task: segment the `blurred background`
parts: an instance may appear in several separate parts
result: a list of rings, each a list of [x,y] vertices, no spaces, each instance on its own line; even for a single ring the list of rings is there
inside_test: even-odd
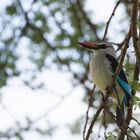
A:
[[[93,85],[90,79],[88,63],[91,55],[90,51],[83,48],[78,45],[78,41],[91,41],[98,42],[102,40],[107,22],[118,0],[34,0],[0,0],[0,83],[0,140],[58,140],[62,139],[69,140],[77,140],[82,139],[82,135],[88,103],[89,94],[93,87]],[[112,20],[109,26],[106,40],[116,43],[121,43],[124,39],[129,29],[130,23],[130,17],[132,6],[131,0],[124,0],[118,7]],[[93,135],[101,140],[104,140],[105,134],[107,138],[115,138],[116,130],[116,125],[112,122],[107,130],[102,125],[102,117],[100,117],[93,131]],[[125,62],[124,67],[130,83],[131,83],[133,75],[135,61],[135,54],[132,46],[127,50],[127,56]],[[99,105],[101,98],[99,94],[95,94],[98,90],[94,94],[93,104],[89,114],[92,116]],[[139,93],[137,92],[134,115],[136,119],[140,112],[138,110],[140,106]],[[135,86],[136,91],[140,91],[140,83],[136,81]],[[136,123],[132,121],[132,125],[135,129]],[[119,58],[121,49],[117,53]]]

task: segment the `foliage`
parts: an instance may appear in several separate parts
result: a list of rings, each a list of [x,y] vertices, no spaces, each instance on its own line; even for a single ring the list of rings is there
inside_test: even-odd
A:
[[[26,81],[22,82],[33,89],[41,88],[44,86],[41,82],[37,85],[35,81],[37,73],[47,68],[51,69],[55,65],[59,70],[64,71],[69,71],[73,76],[74,82],[71,84],[76,85],[82,85],[85,89],[86,93],[84,98],[87,99],[91,90],[91,87],[88,81],[88,76],[87,72],[88,70],[89,56],[90,52],[79,47],[78,46],[78,40],[88,40],[101,41],[102,31],[106,26],[106,21],[99,23],[94,22],[90,16],[89,11],[85,10],[84,6],[87,1],[79,0],[37,0],[27,1],[26,5],[23,0],[13,0],[6,6],[0,18],[0,25],[1,23],[0,32],[3,34],[0,34],[0,87],[2,88],[6,86],[9,79],[13,77],[20,76],[20,74],[24,73],[23,71],[18,69],[18,65],[17,64],[21,57],[19,56],[23,53],[19,51],[21,46],[22,46],[21,41],[25,39],[30,44],[26,46],[29,53],[28,59],[35,65],[35,71],[33,68],[32,71],[33,75]],[[133,79],[134,75],[135,66],[135,58],[131,57],[131,53],[127,53],[127,56],[124,67],[134,91],[140,91],[140,83],[136,80]],[[133,1],[127,0],[121,2],[124,8],[124,13],[120,19],[124,25],[130,19],[132,8]],[[71,127],[72,133],[76,133],[80,132],[81,128],[81,121],[77,120]],[[42,134],[52,135],[56,128],[50,127],[50,129],[44,130],[37,128],[36,131]],[[128,31],[128,27],[124,27],[127,29],[119,29],[118,32],[124,36]],[[139,107],[140,107],[139,97],[134,96],[134,104]],[[116,138],[112,133],[108,133],[108,140],[113,140]],[[18,131],[14,136],[21,140],[23,139]],[[107,37],[112,43],[113,40],[108,32]],[[76,70],[72,67],[76,65],[79,70]],[[130,49],[134,48],[130,43]],[[46,62],[50,61],[51,65]],[[124,39],[123,37],[119,44]],[[118,49],[122,51],[122,48]],[[115,32],[114,30],[111,32]]]
[[[134,109],[140,108],[140,98],[136,96],[133,97],[134,106],[135,104]]]
[[[67,127],[69,127],[72,134],[80,134],[81,132],[81,128],[83,117],[80,118],[74,122],[74,123],[69,126]]]
[[[117,140],[117,137],[110,132],[108,132],[107,135],[107,140]]]

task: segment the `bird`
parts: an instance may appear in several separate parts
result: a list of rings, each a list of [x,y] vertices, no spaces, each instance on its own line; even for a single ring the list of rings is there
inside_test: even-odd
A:
[[[117,60],[117,58],[115,50],[112,43],[106,42],[96,43],[90,42],[79,42],[80,45],[91,50],[92,50],[93,53],[89,64],[90,74],[93,82],[104,95],[107,93],[107,88],[112,86],[113,77],[119,63]],[[124,113],[124,106],[125,106],[129,107],[131,98],[132,97],[131,92],[131,88],[129,84],[125,73],[123,69],[122,68],[116,78],[115,85],[115,86],[110,94],[110,98],[111,97],[117,102],[118,102],[116,109],[116,115],[119,127],[120,126],[122,126],[125,118]],[[119,103],[120,101],[121,105]]]

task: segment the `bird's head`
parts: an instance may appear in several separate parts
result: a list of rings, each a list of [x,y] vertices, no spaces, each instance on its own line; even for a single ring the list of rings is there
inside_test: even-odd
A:
[[[112,44],[107,42],[99,43],[85,42],[79,42],[80,45],[86,48],[90,49],[95,53],[102,53],[100,52],[104,53],[108,53],[114,55],[115,55],[115,51]]]

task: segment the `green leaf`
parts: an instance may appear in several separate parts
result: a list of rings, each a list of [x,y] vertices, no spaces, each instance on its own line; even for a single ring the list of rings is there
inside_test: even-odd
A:
[[[126,72],[130,73],[128,72],[133,72],[135,65],[129,62],[128,62],[124,64],[126,65],[125,66]]]
[[[134,89],[136,91],[140,91],[140,82],[138,81],[135,81],[131,82],[132,89]]]
[[[14,15],[17,11],[17,10],[15,5],[9,5],[11,6],[7,6],[6,9],[7,13],[10,15]]]
[[[128,81],[132,81],[133,77],[133,74],[135,66],[133,63],[127,62],[126,62],[124,66],[125,70],[126,75],[127,73]]]
[[[115,136],[112,132],[108,132],[107,135],[107,140],[117,140],[117,136]]]
[[[136,96],[134,96],[133,99],[133,105],[135,105],[134,108],[134,110],[137,110],[135,109],[140,108],[140,98]]]
[[[38,13],[37,15],[36,13],[36,18],[35,16],[36,20],[40,20],[41,21],[45,20],[45,18],[43,14],[42,13]]]
[[[16,134],[16,136],[19,140],[23,140],[23,138],[19,132],[16,132],[15,136]]]
[[[35,43],[39,43],[38,44],[43,42],[43,40],[42,35],[41,37],[38,33],[34,32],[32,38],[32,39]]]
[[[71,133],[74,134],[80,134],[81,130],[82,119],[84,118],[80,118],[74,122],[75,123],[69,126],[70,130]]]

